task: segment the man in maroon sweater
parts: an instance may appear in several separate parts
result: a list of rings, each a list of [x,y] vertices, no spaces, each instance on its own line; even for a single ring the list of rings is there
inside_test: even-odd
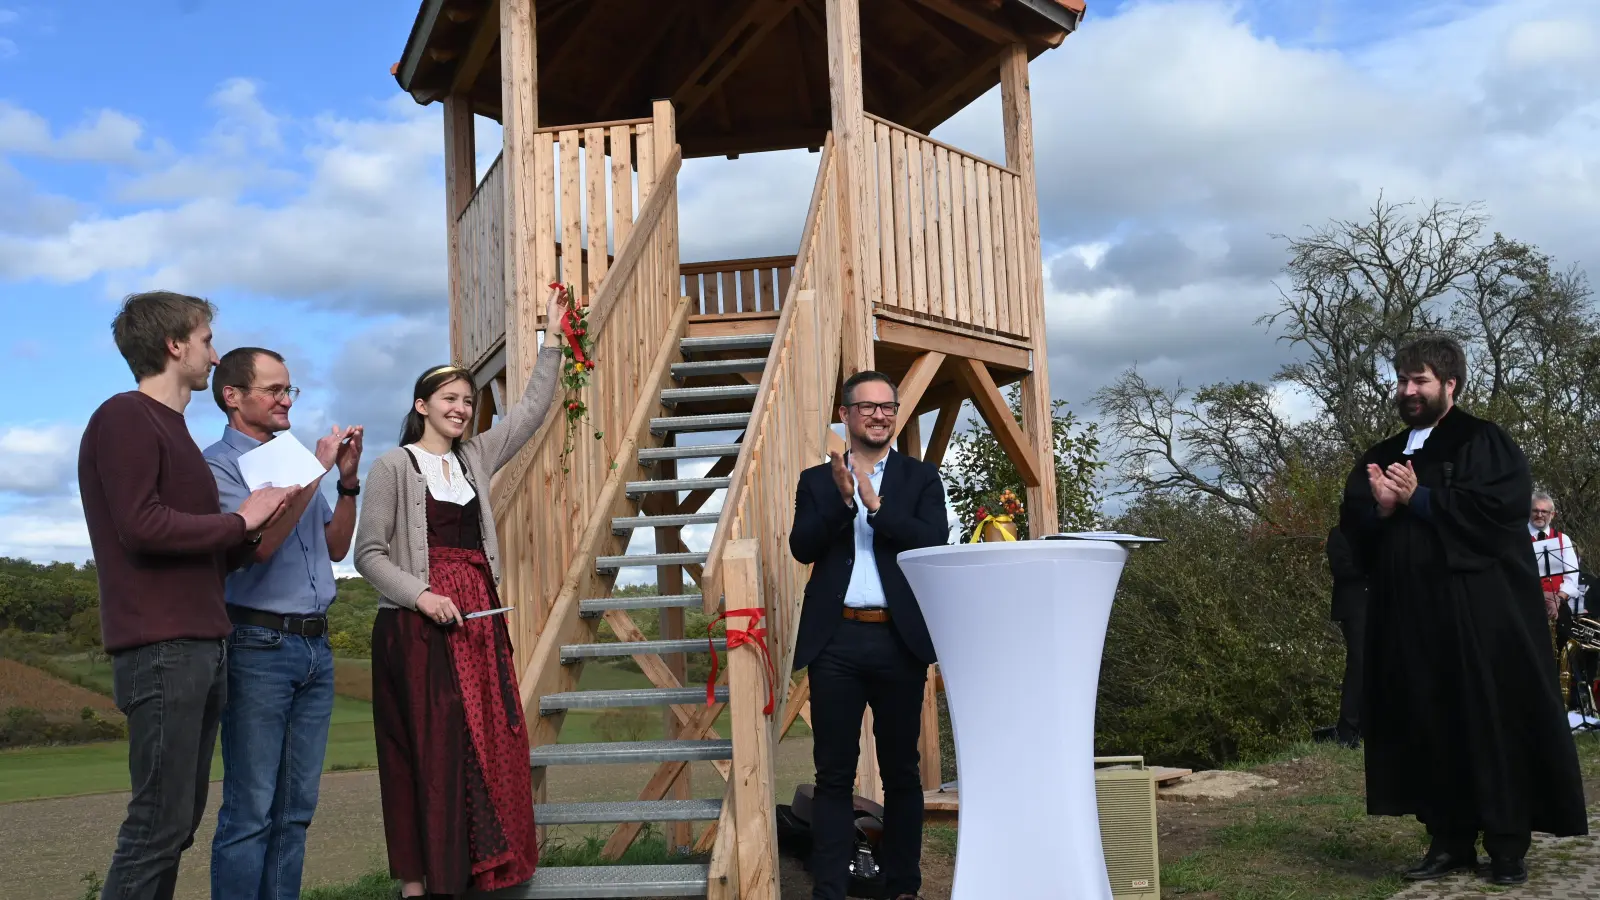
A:
[[[232,630],[223,603],[225,573],[248,558],[261,533],[281,512],[293,492],[274,488],[253,492],[234,513],[221,513],[216,483],[182,416],[194,390],[204,390],[217,356],[211,345],[214,306],[203,300],[166,291],[128,296],[112,325],[114,340],[138,382],[138,390],[110,397],[90,418],[79,449],[79,487],[98,574],[103,642],[113,659],[115,701],[127,717],[132,796],[101,897],[109,900],[173,897],[181,852],[190,846],[205,806],[220,713],[226,701],[224,640]]]

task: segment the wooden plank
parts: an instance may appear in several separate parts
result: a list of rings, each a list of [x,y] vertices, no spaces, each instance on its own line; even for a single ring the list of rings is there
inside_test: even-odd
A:
[[[909,413],[902,413],[902,420],[898,425],[898,442],[897,447],[900,452],[914,459],[921,460],[923,455],[920,422],[920,418],[914,411]]]
[[[930,433],[924,452],[923,460],[937,467],[941,465],[959,417],[960,400],[941,407],[933,429]]]
[[[730,728],[733,742],[733,770],[729,781],[734,793],[740,900],[778,900],[777,847],[770,717],[763,712],[769,689],[769,676],[764,658],[756,647],[747,645],[728,651]],[[731,541],[724,552],[724,574],[722,582],[729,609],[764,608],[758,559],[761,550],[756,540]],[[759,619],[740,616],[728,618],[729,630],[743,630],[761,623]]]
[[[1053,427],[1049,383],[1047,329],[1045,320],[1037,190],[1027,47],[1014,43],[1009,56],[1001,64],[1001,102],[1007,161],[1019,174],[1025,249],[1021,259],[1029,281],[1024,293],[1029,325],[1028,334],[1033,346],[1032,372],[1022,381],[1022,407],[1024,426],[1037,459],[1053,460]],[[1027,499],[1030,521],[1038,523],[1042,534],[1057,530],[1059,522],[1053,470],[1051,476],[1028,486]]]
[[[877,753],[873,714],[870,706],[864,714],[860,733],[856,783],[856,794],[880,804],[884,801],[882,778]]]
[[[982,157],[951,144],[946,143],[925,134],[912,130],[908,126],[885,119],[871,113],[865,113],[867,119],[875,123],[881,123],[887,125],[892,129],[901,130],[938,148],[942,148],[952,155],[962,160],[971,160],[978,164],[1008,171],[1008,167]]]
[[[618,126],[635,127],[653,121],[649,118],[629,118],[586,123],[582,123],[582,128],[591,128],[608,129]],[[576,124],[563,124],[542,127],[537,129],[537,133],[547,133],[554,134],[574,128]]]
[[[888,346],[922,352],[935,350],[951,356],[975,359],[1012,371],[1024,371],[1028,369],[1029,351],[1005,343],[960,335],[925,325],[914,324],[893,318],[888,313],[880,313],[877,318],[878,343]]]
[[[472,111],[469,97],[452,93],[443,103],[444,121],[449,289],[449,309],[451,360],[458,365],[468,362],[468,345],[476,342],[467,340],[468,316],[480,314],[477,292],[468,290],[473,279],[465,273],[471,262],[464,257],[461,233],[462,222],[476,185],[475,152]]]
[[[860,215],[862,228],[861,241],[862,255],[861,260],[864,297],[868,304],[885,302],[882,279],[882,238],[884,227],[880,222],[880,192],[883,187],[878,171],[877,125],[867,120],[862,126],[863,166],[861,174],[862,204]]]
[[[879,203],[877,232],[881,259],[881,295],[883,303],[893,306],[909,305],[902,299],[899,284],[899,249],[904,231],[904,189],[902,183],[903,172],[894,167],[893,138],[899,138],[903,146],[903,136],[898,129],[891,130],[886,124],[877,123],[875,130],[877,189]],[[903,151],[901,155],[903,169]]]
[[[657,159],[655,146],[654,123],[637,126],[635,146],[636,162],[636,171],[638,175],[638,201],[641,210],[653,192],[658,176],[658,168],[666,161]]]
[[[740,291],[740,311],[760,311],[760,305],[757,298],[756,289],[756,272],[752,269],[742,269],[737,272]]]
[[[942,254],[940,250],[942,224],[939,206],[939,185],[936,149],[930,144],[918,139],[918,154],[922,168],[920,185],[923,199],[923,211],[922,222],[925,251],[924,271],[927,281],[927,296],[926,305],[918,305],[918,311],[931,313],[943,311],[943,294],[941,274]]]
[[[946,354],[938,351],[928,351],[919,356],[912,364],[898,386],[898,399],[901,405],[901,415],[896,419],[895,436],[898,436],[904,427],[915,419],[914,412],[927,389],[938,373],[946,358]]]
[[[864,128],[868,121],[863,108],[860,17],[859,0],[825,0],[831,121],[834,152],[832,166],[838,192],[834,210],[839,231],[836,247],[839,267],[837,287],[841,312],[842,354],[841,369],[845,377],[873,368],[873,350],[865,268],[866,144],[870,142]]]
[[[732,784],[725,791],[723,805],[717,822],[705,830],[700,843],[696,845],[695,852],[702,853],[711,850],[708,875],[707,900],[738,900],[737,831],[734,820],[735,806]],[[706,846],[707,840],[715,842]]]
[[[1005,301],[1001,308],[1001,321],[1000,330],[1009,333],[1018,333],[1022,330],[1021,307],[1022,297],[1019,286],[1019,269],[1017,247],[1019,236],[1014,188],[1015,176],[1001,174],[998,211],[1002,225],[1001,235],[1003,262],[1005,277]]]
[[[1024,38],[1002,24],[983,15],[959,0],[913,0],[917,3],[945,17],[993,43],[1021,45]]]
[[[633,225],[633,195],[632,130],[629,126],[619,125],[610,130],[610,143],[612,150],[610,157],[611,183],[611,214],[613,234],[613,245],[618,251],[624,245]]]
[[[927,277],[925,251],[925,211],[922,187],[922,164],[919,140],[897,130],[894,151],[897,155],[893,162],[896,188],[904,191],[904,198],[896,197],[896,214],[904,212],[904,218],[897,218],[897,259],[902,249],[905,254],[904,265],[900,275],[902,305],[919,312],[927,312]]]
[[[1026,487],[1037,488],[1044,470],[1039,463],[1040,458],[1029,436],[1018,425],[1012,413],[983,363],[972,359],[961,359],[956,362],[956,371],[971,392],[973,401],[995,437],[1017,468]]]
[[[571,286],[579,302],[587,302],[593,298],[588,294],[581,267],[581,251],[584,245],[582,225],[582,194],[583,174],[580,155],[580,132],[572,130],[558,132],[559,157],[560,203],[558,212],[559,238],[561,245],[561,281]]]
[[[450,90],[451,94],[470,94],[472,86],[476,83],[484,65],[500,39],[500,3],[490,2],[486,7],[477,25],[467,50],[458,63],[452,78]]]
[[[538,284],[546,285],[561,278],[557,251],[558,229],[556,215],[557,182],[556,177],[556,152],[554,136],[547,133],[535,135],[535,178],[538,193],[535,201],[534,246],[535,269]]]
[[[997,329],[997,290],[995,267],[1000,258],[995,245],[994,218],[991,210],[990,179],[993,170],[986,167],[974,167],[977,191],[973,209],[978,221],[978,252],[982,265],[981,287],[982,305],[981,325],[991,330]],[[999,282],[1003,287],[1003,274]]]
[[[961,195],[965,210],[966,255],[968,279],[965,284],[965,297],[967,303],[963,306],[960,321],[981,327],[983,298],[981,264],[981,235],[975,184],[975,166],[971,159],[964,159],[961,172],[963,183]]]
[[[508,364],[512,403],[516,401],[531,374],[537,350],[537,337],[531,321],[537,315],[536,298],[541,296],[534,272],[532,246],[526,237],[532,233],[534,221],[533,202],[539,188],[533,179],[534,130],[538,125],[537,55],[535,46],[536,20],[533,0],[500,0],[501,91],[502,99],[505,234],[504,297],[509,309],[507,329]]]
[[[597,297],[600,284],[607,272],[608,243],[607,215],[608,205],[606,193],[607,179],[605,148],[605,130],[591,127],[584,132],[584,151],[588,262],[586,274],[586,296]]]
[[[957,284],[957,258],[964,258],[955,229],[953,184],[951,157],[948,151],[942,148],[935,148],[940,228],[940,273],[942,300],[942,315],[953,320],[958,317]],[[930,302],[930,312],[934,311]]]
[[[927,791],[936,791],[942,782],[941,751],[939,735],[938,698],[935,679],[936,666],[930,664],[924,691],[919,738],[919,763],[922,787]]]
[[[1021,324],[1020,333],[1026,338],[1032,338],[1033,302],[1034,298],[1032,284],[1033,273],[1028,262],[1029,243],[1026,205],[1022,198],[1022,178],[1013,178],[1011,184],[1013,205],[1017,211],[1016,224],[1018,235],[1017,245],[1013,250],[1013,260],[1018,272],[1018,296],[1017,307],[1020,311]]]

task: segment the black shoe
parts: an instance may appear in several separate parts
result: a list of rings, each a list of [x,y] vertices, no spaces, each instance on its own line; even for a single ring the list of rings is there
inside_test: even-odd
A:
[[[1420,881],[1437,879],[1461,870],[1476,869],[1478,865],[1478,860],[1475,852],[1468,854],[1459,854],[1448,852],[1428,854],[1418,865],[1404,872],[1402,876],[1406,881]]]
[[[1495,885],[1518,885],[1528,882],[1528,873],[1524,858],[1516,859],[1491,859],[1490,869],[1488,879],[1489,883]]]

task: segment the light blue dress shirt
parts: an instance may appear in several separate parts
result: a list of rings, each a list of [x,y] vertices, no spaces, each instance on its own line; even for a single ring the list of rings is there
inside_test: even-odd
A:
[[[856,490],[856,517],[854,525],[855,558],[844,602],[846,606],[854,608],[881,608],[887,605],[873,549],[874,529],[868,522],[867,511],[858,483]],[[880,488],[888,454],[873,467],[869,480],[875,491]]]
[[[323,615],[336,597],[336,585],[325,530],[334,513],[319,489],[289,536],[266,562],[250,564],[227,575],[224,600],[229,604],[276,614],[293,615]],[[238,457],[262,443],[228,426],[222,438],[203,452],[218,485],[222,512],[235,512],[250,492],[240,473]]]

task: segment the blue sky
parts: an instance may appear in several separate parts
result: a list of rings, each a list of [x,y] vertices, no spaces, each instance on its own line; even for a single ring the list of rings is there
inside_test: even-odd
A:
[[[294,413],[297,433],[359,420],[373,432],[371,457],[392,438],[414,373],[446,356],[440,110],[415,106],[389,76],[416,12],[412,4],[280,0],[270,3],[0,0],[0,306],[9,327],[0,338],[0,377],[29,388],[0,409],[0,555],[81,560],[87,556],[74,480],[77,437],[94,406],[132,382],[109,340],[108,324],[121,294],[158,286],[199,293],[219,303],[219,345],[262,344],[284,351],[304,393]],[[1589,0],[1384,2],[1373,0],[1093,3],[1083,29],[1032,67],[1054,392],[1081,409],[1092,391],[1132,363],[1158,382],[1269,376],[1284,351],[1253,322],[1271,305],[1283,252],[1268,236],[1362,211],[1377,195],[1483,201],[1498,228],[1585,267],[1600,258],[1600,4]],[[685,260],[793,253],[817,158],[803,152],[689,162],[680,181]],[[989,95],[941,127],[936,137],[1000,157],[998,99]],[[222,419],[205,397],[189,413],[197,441],[214,441]],[[478,145],[487,163],[499,138],[486,122]]]

